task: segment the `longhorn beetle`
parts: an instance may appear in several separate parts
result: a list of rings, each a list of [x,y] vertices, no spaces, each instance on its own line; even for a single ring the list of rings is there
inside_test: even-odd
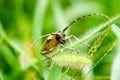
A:
[[[90,14],[82,16],[78,18],[73,21],[61,31],[60,31],[53,33],[45,35],[42,36],[35,40],[34,41],[30,46],[28,49],[28,52],[36,42],[40,39],[44,37],[48,37],[47,38],[44,42],[41,50],[40,53],[43,55],[47,54],[55,49],[60,45],[64,44],[66,41],[68,39],[72,37],[77,38],[74,36],[72,36],[68,38],[65,37],[65,32],[72,24],[81,19],[89,16],[102,16],[108,18],[106,19],[111,19],[109,17],[103,14],[98,14],[94,13],[96,14]]]

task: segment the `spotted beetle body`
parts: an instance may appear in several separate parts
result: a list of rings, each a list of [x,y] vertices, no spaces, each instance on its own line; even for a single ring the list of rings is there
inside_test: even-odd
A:
[[[43,55],[55,49],[56,49],[57,46],[59,46],[59,44],[64,44],[66,40],[65,39],[65,33],[62,31],[60,31],[56,33],[53,33],[49,36],[48,37],[43,44],[41,52]]]

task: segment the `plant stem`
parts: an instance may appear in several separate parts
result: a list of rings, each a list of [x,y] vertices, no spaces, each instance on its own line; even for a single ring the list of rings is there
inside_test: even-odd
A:
[[[70,68],[68,67],[65,71],[61,76],[59,80],[62,80],[63,78]]]
[[[71,47],[74,47],[88,40],[95,35],[100,31],[105,28],[110,27],[110,25],[114,24],[114,23],[120,19],[120,15],[118,15],[112,18],[108,21],[99,26],[97,26],[99,27],[90,33],[92,34],[89,34],[83,38],[79,41],[72,45]]]

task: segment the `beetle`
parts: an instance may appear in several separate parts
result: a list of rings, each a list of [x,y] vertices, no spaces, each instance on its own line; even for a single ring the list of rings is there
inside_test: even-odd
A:
[[[88,16],[99,15],[103,16],[108,18],[109,17],[103,14],[88,14],[88,15],[80,17],[73,21],[66,27],[61,31],[56,32],[49,35],[45,41],[42,46],[41,53],[42,55],[43,53],[43,55],[48,53],[54,50],[54,48],[55,50],[57,46],[58,48],[58,46],[63,44],[67,41],[66,40],[72,37],[76,38],[78,41],[77,37],[73,36],[72,36],[68,38],[68,36],[66,39],[65,32],[73,23],[74,23],[79,20]]]
[[[94,13],[96,14],[89,14],[78,18],[74,20],[67,26],[62,30],[57,32],[45,35],[42,36],[34,40],[27,50],[28,53],[30,50],[37,41],[45,37],[47,37],[43,44],[41,49],[40,52],[40,53],[50,60],[50,63],[52,61],[51,57],[46,56],[46,54],[48,54],[52,51],[56,49],[58,46],[63,46],[61,45],[65,44],[66,40],[67,40],[73,37],[74,38],[77,40],[80,40],[78,38],[74,36],[70,36],[66,37],[65,32],[66,31],[67,31],[70,26],[77,21],[83,18],[90,16],[96,15],[106,17],[107,19],[111,19],[109,17],[103,14],[98,14]],[[66,48],[74,50],[76,49],[65,47]],[[24,58],[24,67],[25,65],[25,59],[27,58]]]
[[[47,37],[42,46],[40,53],[43,55],[45,55],[54,50],[60,45],[63,45],[66,41],[67,40],[71,38],[72,37],[73,37],[78,40],[75,36],[66,37],[65,32],[72,24],[81,19],[89,16],[95,16],[93,15],[97,16],[95,15],[99,16],[102,16],[108,18],[106,19],[111,19],[109,17],[103,14],[99,14],[95,13],[96,14],[90,14],[82,16],[74,20],[67,26],[62,30],[51,34],[44,35],[35,40],[34,41],[30,46],[28,49],[28,52],[36,42],[40,39],[44,37]]]

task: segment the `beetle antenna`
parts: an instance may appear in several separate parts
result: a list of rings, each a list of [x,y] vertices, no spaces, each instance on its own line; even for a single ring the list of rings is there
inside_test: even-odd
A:
[[[110,17],[108,17],[108,16],[104,14],[95,13],[93,14],[88,14],[80,17],[71,22],[68,26],[63,29],[63,32],[65,32],[72,24],[81,19],[91,16],[102,16],[108,19],[110,19]]]

